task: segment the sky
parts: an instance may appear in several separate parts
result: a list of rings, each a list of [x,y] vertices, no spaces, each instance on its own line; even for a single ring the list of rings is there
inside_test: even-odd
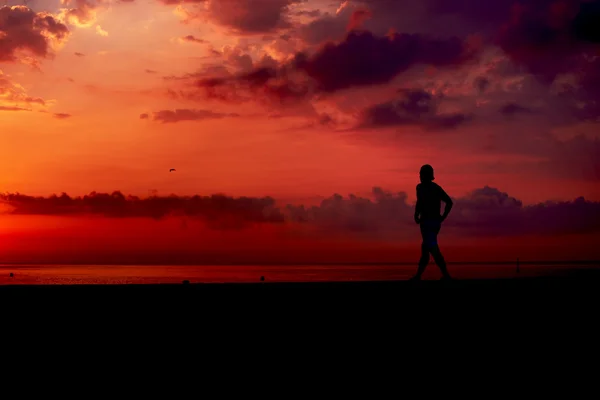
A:
[[[0,262],[184,262],[385,261],[418,259],[420,235],[412,218],[419,167],[429,162],[435,169],[436,180],[456,202],[439,239],[452,260],[547,259],[600,259],[596,246],[600,230],[600,0],[509,0],[481,1],[335,0],[12,0],[0,5],[0,203]]]

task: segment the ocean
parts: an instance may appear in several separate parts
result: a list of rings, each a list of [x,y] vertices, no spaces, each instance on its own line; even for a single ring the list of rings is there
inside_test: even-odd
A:
[[[139,284],[180,283],[185,280],[195,283],[214,283],[259,282],[263,276],[265,282],[297,282],[406,280],[416,272],[416,265],[363,265],[356,265],[200,265],[196,266],[140,265],[0,265],[0,285],[47,284]],[[481,279],[565,275],[576,269],[600,269],[600,263],[540,263],[520,264],[518,273],[516,263],[494,264],[449,264],[448,269],[452,276],[458,279]],[[431,262],[422,279],[440,279],[440,273],[437,267]]]

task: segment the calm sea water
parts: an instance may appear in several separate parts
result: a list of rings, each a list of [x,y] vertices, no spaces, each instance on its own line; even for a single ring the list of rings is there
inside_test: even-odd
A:
[[[192,282],[258,282],[262,275],[267,282],[286,282],[402,280],[410,278],[416,272],[416,265],[346,265],[274,266],[132,266],[119,265],[0,265],[0,285],[29,284],[129,284],[180,283],[185,280]],[[552,264],[521,265],[517,274],[515,264],[497,265],[475,264],[449,265],[449,272],[455,277],[461,279],[523,277],[557,275],[565,275],[576,269],[600,269],[598,265]],[[439,279],[440,273],[435,265],[429,265],[423,279]]]

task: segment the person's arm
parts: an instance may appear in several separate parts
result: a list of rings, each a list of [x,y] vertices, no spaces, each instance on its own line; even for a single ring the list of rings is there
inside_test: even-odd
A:
[[[419,185],[417,185],[416,190],[417,201],[415,206],[415,210],[414,219],[417,224],[421,223],[420,222],[420,214],[421,212],[420,207],[421,209],[420,203],[421,205],[419,190]]]
[[[441,218],[443,222],[447,217],[451,210],[453,206],[453,202],[449,195],[440,187],[441,197],[442,201],[444,201],[445,205],[445,207],[444,212]]]

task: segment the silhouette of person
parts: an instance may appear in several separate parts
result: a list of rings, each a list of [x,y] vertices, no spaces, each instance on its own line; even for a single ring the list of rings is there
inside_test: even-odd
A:
[[[416,274],[411,280],[420,280],[421,276],[425,270],[430,258],[431,254],[442,273],[442,279],[451,279],[444,259],[439,248],[437,241],[437,236],[441,228],[441,224],[447,217],[453,205],[453,202],[446,192],[440,186],[433,182],[434,178],[434,171],[431,165],[426,164],[421,167],[420,172],[420,183],[416,186],[417,200],[414,217],[416,223],[420,225],[420,229],[422,237],[421,256]],[[441,205],[442,200],[445,204],[445,209],[443,215],[440,215]]]

